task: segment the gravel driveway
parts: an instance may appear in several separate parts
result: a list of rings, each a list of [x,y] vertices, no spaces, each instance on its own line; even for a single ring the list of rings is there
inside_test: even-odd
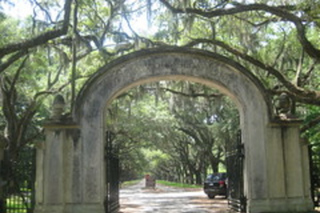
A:
[[[156,212],[163,213],[225,213],[229,212],[227,206],[227,200],[222,197],[218,197],[214,199],[208,199],[207,197],[201,189],[183,189],[165,186],[161,185],[157,185],[155,189],[146,189],[144,179],[140,183],[120,190],[120,213],[152,213]]]

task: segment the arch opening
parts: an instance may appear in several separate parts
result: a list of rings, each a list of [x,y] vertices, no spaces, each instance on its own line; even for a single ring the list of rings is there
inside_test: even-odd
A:
[[[220,198],[225,197],[230,193],[229,199],[235,208],[240,208],[238,204],[243,196],[243,179],[242,156],[238,156],[238,147],[237,135],[239,128],[239,115],[237,107],[232,100],[215,88],[212,88],[213,83],[201,79],[197,79],[191,82],[192,77],[182,77],[183,81],[176,81],[180,76],[149,79],[147,84],[132,84],[124,91],[118,95],[108,107],[105,120],[107,119],[106,132],[114,134],[107,142],[113,145],[106,145],[115,151],[121,163],[131,155],[124,148],[129,140],[135,141],[134,149],[131,145],[130,150],[135,150],[143,155],[145,150],[149,156],[154,154],[158,160],[163,163],[159,166],[148,167],[152,162],[153,157],[144,157],[150,163],[144,166],[144,173],[135,178],[143,177],[143,174],[149,174],[157,179],[184,183],[204,185],[204,180],[207,180],[205,192],[202,188],[192,195],[199,198],[202,205],[193,206],[174,204],[175,198],[168,199],[173,206],[163,206],[161,210],[166,212],[166,208],[176,212],[180,211],[186,208],[190,208],[194,211],[207,207],[211,201],[206,198],[204,191],[209,198],[219,197],[213,202],[219,202],[220,208],[228,211],[227,201]],[[145,185],[141,185],[131,196],[120,193],[120,199],[121,212],[126,212],[126,208],[131,203],[142,203],[151,208],[158,208],[161,202],[150,199],[156,191],[150,190],[146,199],[142,189]],[[213,173],[221,175],[221,187],[209,186],[216,180],[211,178]],[[126,176],[130,173],[128,169],[122,169],[120,173],[121,182],[135,176]],[[116,192],[112,195],[113,187],[117,188],[117,182],[106,190],[109,197],[119,196]],[[112,172],[107,166],[109,181],[108,186],[112,185]],[[182,155],[177,147],[188,147],[186,152]],[[139,149],[139,142],[133,139],[144,140],[143,149]],[[188,197],[184,197],[179,193],[181,202],[187,202]],[[164,167],[171,172],[158,171],[158,167]],[[141,162],[133,157],[127,164],[132,165],[134,161]],[[232,128],[225,131],[221,131],[222,126]],[[171,159],[170,162],[181,162],[177,164],[168,163],[166,159]],[[113,154],[109,154],[109,161],[112,162]],[[167,196],[164,189],[160,190],[164,192],[162,200]],[[109,210],[114,205],[109,201]],[[149,128],[156,123],[156,129]],[[226,190],[228,181],[230,190]],[[241,201],[245,208],[245,199]],[[194,160],[193,155],[199,156]],[[214,193],[213,189],[220,189]],[[154,149],[159,151],[153,153]],[[227,182],[225,176],[229,177]],[[137,124],[139,129],[137,134]],[[181,165],[183,161],[186,165]],[[117,199],[107,199],[112,201]],[[131,125],[134,121],[135,125]]]

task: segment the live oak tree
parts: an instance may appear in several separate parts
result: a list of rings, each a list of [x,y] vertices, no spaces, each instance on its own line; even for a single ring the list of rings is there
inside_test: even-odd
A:
[[[309,105],[314,105],[319,106],[319,89],[318,78],[319,66],[318,64],[320,56],[319,43],[317,39],[319,31],[319,18],[317,14],[319,2],[315,1],[274,1],[271,3],[268,1],[258,1],[251,3],[232,1],[175,1],[159,0],[172,14],[175,19],[167,20],[162,21],[168,23],[172,20],[176,22],[176,27],[172,30],[176,29],[180,39],[181,46],[197,47],[201,46],[209,50],[217,52],[232,58],[238,61],[245,66],[260,79],[269,90],[271,94],[278,94],[285,92],[296,102]],[[187,28],[186,24],[191,25]]]
[[[0,43],[0,67],[2,112],[1,116],[2,124],[2,130],[1,139],[13,157],[18,154],[19,149],[28,143],[33,142],[36,137],[40,136],[41,130],[39,122],[44,116],[49,117],[48,112],[50,108],[51,94],[63,93],[66,98],[70,109],[75,98],[75,93],[82,85],[76,86],[75,81],[83,82],[82,79],[86,79],[100,66],[105,63],[105,56],[112,58],[117,52],[109,52],[101,49],[107,32],[114,32],[110,27],[111,21],[120,8],[117,1],[104,3],[100,1],[94,8],[88,6],[90,2],[63,1],[61,6],[61,1],[35,1],[30,1],[33,5],[31,15],[24,19],[15,19],[6,15],[5,11],[1,11],[0,22],[0,27],[3,32]],[[39,115],[41,107],[46,114]],[[39,123],[35,126],[29,124],[32,123]],[[26,133],[33,132],[31,136]],[[38,130],[35,132],[29,129]]]
[[[238,114],[236,109],[230,100],[213,88],[190,82],[180,82],[162,81],[160,82],[141,85],[137,88],[132,89],[120,95],[108,109],[107,122],[107,130],[114,132],[114,146],[119,149],[119,156],[122,162],[126,176],[127,172],[135,173],[131,171],[141,171],[141,165],[144,165],[144,172],[151,172],[159,178],[176,181],[201,184],[208,171],[218,172],[220,166],[225,164],[225,160],[226,144],[235,139],[236,133],[239,127]],[[141,159],[136,159],[136,153],[140,153]]]
[[[205,1],[191,1],[160,0],[158,5],[155,0],[152,7],[157,12],[157,6],[164,8],[162,13],[154,15],[159,27],[153,38],[164,41],[170,44],[181,46],[200,48],[216,52],[237,61],[244,66],[261,81],[268,91],[269,95],[275,99],[282,93],[286,93],[292,100],[291,112],[296,114],[302,118],[309,118],[304,120],[304,124],[301,128],[301,132],[307,135],[319,129],[319,50],[319,1],[262,1]]]
[[[32,140],[39,131],[37,118],[48,115],[49,106],[48,101],[53,100],[49,94],[63,93],[70,109],[81,86],[99,67],[113,59],[132,51],[147,48],[168,46],[169,45],[198,48],[218,53],[238,62],[256,76],[267,89],[270,96],[276,99],[281,93],[285,93],[293,100],[291,111],[305,120],[301,130],[312,143],[318,139],[320,115],[319,68],[320,51],[319,46],[319,0],[276,0],[271,2],[264,0],[249,1],[245,0],[147,0],[130,1],[126,0],[30,0],[33,6],[29,17],[19,20],[8,16],[0,7],[0,27],[2,34],[0,41],[0,72],[2,93],[1,140],[15,150]],[[137,23],[138,16],[148,18],[149,26],[142,26]],[[37,124],[29,130],[31,123]],[[10,0],[4,1],[10,4]]]

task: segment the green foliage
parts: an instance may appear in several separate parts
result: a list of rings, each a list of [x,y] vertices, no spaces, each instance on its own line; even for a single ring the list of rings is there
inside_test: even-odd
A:
[[[59,93],[65,96],[69,112],[74,101],[71,92],[72,83],[78,93],[86,80],[105,64],[122,55],[136,50],[167,45],[173,45],[193,47],[215,52],[238,62],[258,78],[272,98],[282,92],[288,93],[295,103],[295,111],[304,121],[304,127],[308,127],[303,134],[313,144],[319,141],[319,126],[316,121],[319,116],[320,97],[319,92],[319,51],[320,46],[319,35],[319,0],[271,1],[264,0],[248,1],[232,1],[184,0],[156,1],[80,0],[72,8],[68,31],[46,42],[39,42],[38,36],[55,29],[60,29],[64,16],[62,1],[53,0],[31,1],[33,4],[28,16],[21,18],[9,17],[6,11],[0,6],[0,48],[4,51],[18,43],[20,48],[16,51],[1,55],[0,60],[0,77],[11,80],[6,86],[13,88],[11,97],[17,97],[11,100],[9,109],[15,109],[12,118],[4,115],[5,108],[1,106],[0,119],[0,138],[4,137],[5,126],[13,126],[26,119],[27,131],[20,131],[25,142],[29,143],[41,129],[41,120],[50,116],[50,107],[54,95]],[[213,171],[223,164],[223,145],[234,138],[234,133],[238,129],[239,118],[230,101],[223,97],[211,99],[207,97],[190,98],[193,92],[202,92],[204,96],[217,91],[190,83],[159,82],[146,86],[142,85],[125,93],[110,107],[106,122],[109,129],[117,133],[116,141],[119,145],[128,168],[133,168],[132,159],[137,160],[139,168],[131,176],[136,177],[144,172],[144,168],[156,171],[160,164],[170,167],[175,167],[178,174],[180,170],[194,170],[198,172],[208,165],[203,165],[198,156],[208,156]],[[237,9],[259,3],[261,9],[240,11],[237,13],[227,14],[230,8]],[[184,164],[197,165],[182,169],[176,164],[183,159]],[[159,162],[149,167],[148,161],[155,159]],[[152,155],[144,158],[146,146]],[[256,60],[263,65],[259,66],[247,58]],[[217,11],[221,13],[211,17],[207,15]],[[17,135],[17,131],[11,128],[11,136]],[[10,60],[17,54],[23,52],[16,60]],[[204,154],[204,150],[208,150],[215,155]],[[281,8],[281,13],[271,12]],[[71,72],[73,67],[76,72],[74,77]],[[29,41],[31,46],[22,46]],[[3,1],[2,4],[7,4],[11,1]],[[170,88],[174,93],[163,88]],[[27,114],[36,109],[34,114]],[[39,40],[45,41],[45,36]],[[21,72],[17,75],[21,65]],[[276,71],[270,73],[271,68]]]
[[[304,132],[303,136],[308,139],[309,143],[312,144],[317,145],[318,149],[320,150],[320,125],[318,124],[313,127],[308,129]],[[306,114],[305,124],[307,124],[317,118],[320,117],[320,111],[317,107],[311,106],[309,106]]]
[[[121,183],[121,188],[123,188],[138,184],[140,181],[141,183],[141,179],[137,179],[139,180],[134,180],[126,181]]]
[[[186,82],[160,81],[160,82],[141,85],[126,92],[118,97],[108,108],[107,123],[107,128],[115,133],[114,143],[119,149],[120,159],[125,158],[131,169],[135,169],[141,172],[141,165],[144,165],[144,173],[149,173],[158,178],[162,178],[185,182],[188,174],[194,176],[198,180],[190,181],[199,183],[203,180],[209,167],[213,170],[218,170],[220,164],[224,164],[224,157],[225,144],[234,139],[239,123],[237,110],[235,110],[231,101],[214,89],[196,83]],[[135,152],[141,153],[141,160],[131,155]],[[136,169],[131,162],[136,161]]]
[[[157,180],[157,182],[155,183],[160,184],[167,186],[181,188],[201,188],[204,186],[200,185],[189,184],[181,183],[173,182],[162,180]]]
[[[2,33],[1,32],[0,47],[1,47],[8,44],[8,43],[12,43],[20,41],[27,38],[27,37],[30,32],[30,20],[19,20],[9,17],[3,15],[0,19],[0,29]]]

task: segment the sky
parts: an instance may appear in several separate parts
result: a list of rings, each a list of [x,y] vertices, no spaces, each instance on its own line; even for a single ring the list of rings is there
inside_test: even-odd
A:
[[[33,9],[31,3],[27,0],[10,0],[11,4],[4,0],[0,0],[0,9],[2,9],[4,13],[8,15],[17,19],[24,19],[29,16],[33,14]],[[147,18],[146,14],[140,14],[142,15],[136,17],[135,19],[131,21],[131,24],[134,29],[138,33],[144,35],[148,35],[152,34],[156,31],[156,27],[151,25],[152,26],[148,25]],[[42,17],[38,15],[36,19],[44,20],[45,16]],[[129,27],[123,26],[128,29],[129,32]],[[63,5],[63,2],[60,4]],[[134,0],[132,0],[133,3]]]
[[[6,3],[6,1],[0,0],[0,8],[2,8],[5,14],[19,19],[23,19],[27,17],[28,15],[32,15],[32,8],[30,2],[25,0],[10,0],[13,4]]]

